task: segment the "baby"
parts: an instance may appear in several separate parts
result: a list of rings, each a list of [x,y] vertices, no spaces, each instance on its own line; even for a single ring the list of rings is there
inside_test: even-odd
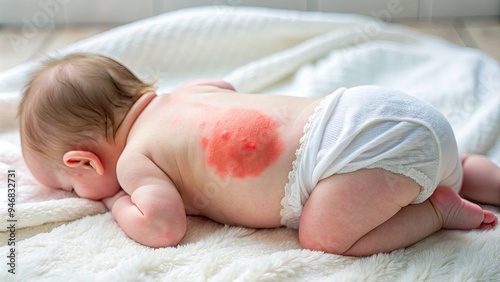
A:
[[[237,93],[229,83],[221,81],[197,81],[181,86],[168,95],[157,96],[153,86],[140,80],[125,67],[112,59],[93,54],[73,54],[63,58],[47,60],[32,76],[26,87],[19,111],[22,146],[25,160],[35,178],[44,186],[71,191],[84,198],[103,201],[112,212],[114,219],[129,237],[148,247],[176,246],[186,233],[187,215],[204,216],[220,223],[257,228],[289,227],[298,229],[300,243],[305,248],[338,254],[361,256],[390,251],[410,245],[441,229],[486,229],[494,227],[498,221],[494,214],[462,198],[458,193],[471,200],[487,204],[500,205],[500,169],[486,158],[475,155],[459,158],[453,132],[447,120],[432,106],[401,92],[373,86],[342,88],[323,99]]]

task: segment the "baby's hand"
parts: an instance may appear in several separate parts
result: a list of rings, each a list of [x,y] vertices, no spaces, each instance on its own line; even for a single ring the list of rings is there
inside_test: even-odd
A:
[[[125,191],[121,190],[113,196],[106,198],[102,199],[102,201],[106,206],[109,211],[111,211],[113,206],[116,201],[117,200],[123,196],[128,196],[128,195]]]

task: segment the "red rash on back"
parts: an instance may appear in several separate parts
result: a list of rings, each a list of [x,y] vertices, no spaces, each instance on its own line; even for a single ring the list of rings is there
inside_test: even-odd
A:
[[[272,118],[263,114],[256,110],[236,108],[225,111],[221,116],[217,113],[208,113],[214,116],[208,118],[213,123],[213,127],[209,136],[200,137],[200,146],[205,152],[205,157],[208,165],[214,168],[219,176],[223,177],[230,176],[238,178],[253,177],[258,176],[274,162],[276,161],[283,151],[283,143],[279,135],[277,122]]]

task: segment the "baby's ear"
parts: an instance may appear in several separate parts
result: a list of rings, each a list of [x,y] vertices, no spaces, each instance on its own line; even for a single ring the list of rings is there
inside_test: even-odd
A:
[[[95,170],[96,174],[103,175],[104,173],[104,168],[98,156],[91,152],[85,151],[80,151],[74,150],[76,151],[70,151],[65,153],[63,157],[63,161],[66,166],[72,168],[77,168],[90,169]]]

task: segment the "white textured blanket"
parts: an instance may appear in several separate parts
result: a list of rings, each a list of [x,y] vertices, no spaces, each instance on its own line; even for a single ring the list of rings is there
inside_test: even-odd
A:
[[[450,120],[456,133],[460,151],[487,154],[500,165],[500,68],[498,62],[475,50],[456,47],[441,40],[398,26],[385,24],[370,18],[351,15],[311,13],[248,8],[211,7],[180,11],[129,24],[72,45],[59,52],[63,54],[76,51],[96,52],[116,58],[144,78],[158,79],[159,92],[167,92],[185,81],[202,78],[228,80],[241,92],[267,92],[300,96],[323,96],[342,86],[350,87],[367,84],[376,84],[396,88],[430,102],[440,109]],[[46,191],[33,180],[22,160],[14,116],[21,89],[27,75],[37,62],[29,62],[0,75],[0,180],[1,186],[0,221],[5,227],[15,223],[16,229],[0,233],[0,281],[48,279],[67,281],[158,281],[264,281],[271,280],[360,281],[399,280],[403,281],[444,280],[500,281],[500,227],[487,231],[442,231],[408,248],[364,258],[354,258],[301,250],[295,231],[286,229],[262,230],[225,226],[200,218],[189,218],[188,233],[179,246],[174,248],[152,249],[139,245],[125,236],[101,203],[73,197],[67,192]],[[16,191],[14,219],[18,222],[9,222],[7,183],[7,171],[15,169]],[[500,216],[499,208],[489,206],[491,210]],[[15,259],[9,258],[13,247]],[[7,272],[15,267],[15,275]]]

